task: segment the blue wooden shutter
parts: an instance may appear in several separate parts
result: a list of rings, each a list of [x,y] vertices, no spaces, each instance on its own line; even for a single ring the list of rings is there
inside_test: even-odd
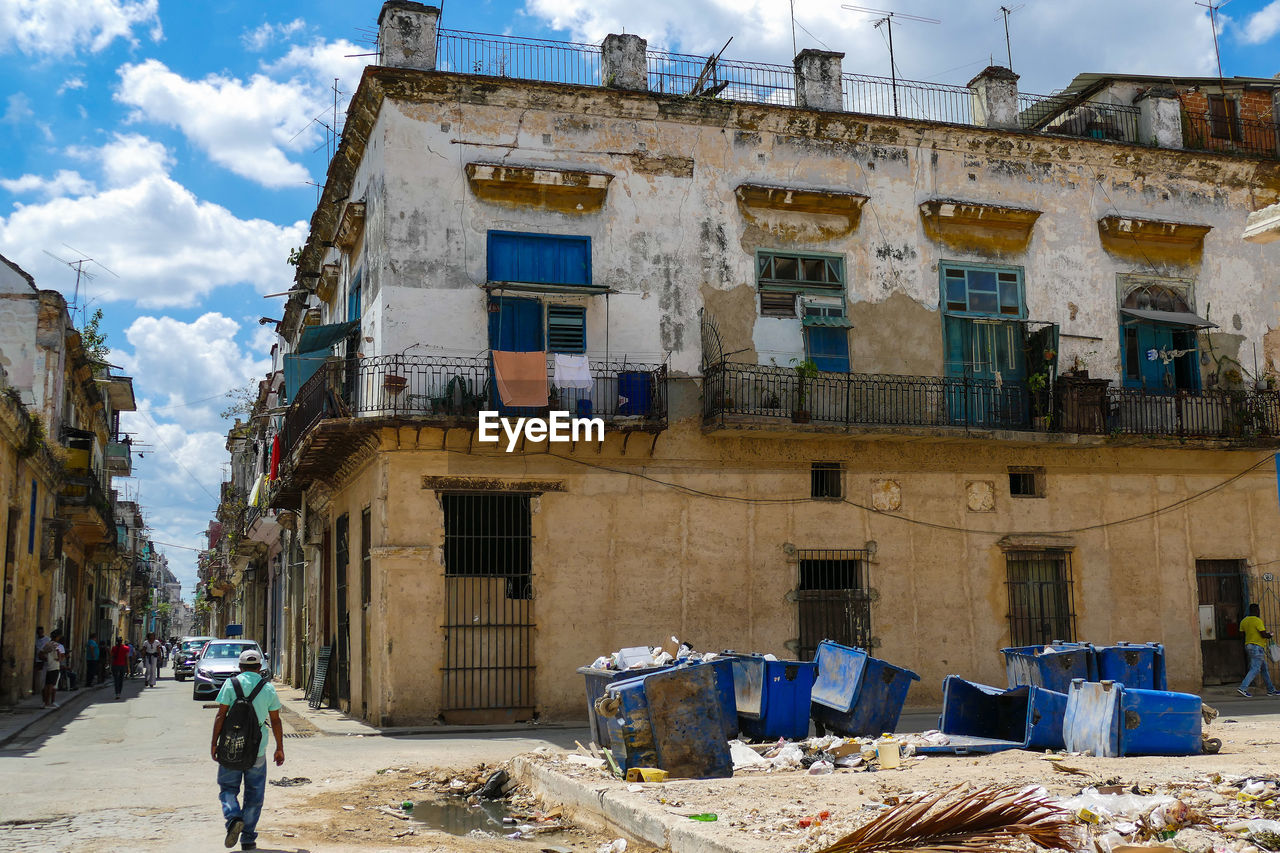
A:
[[[805,329],[808,348],[808,356],[821,371],[838,372],[849,372],[848,332],[844,327],[827,327],[813,326]]]
[[[490,231],[488,235],[488,280],[496,282],[515,282],[539,284],[586,285],[591,283],[590,254],[590,237],[566,236]]]
[[[359,320],[362,315],[362,271],[358,271],[350,284],[348,292],[348,304],[347,321]]]
[[[543,333],[542,304],[535,299],[502,297],[491,301],[491,306],[498,308],[489,312],[489,340],[491,349],[516,352],[543,351]]]

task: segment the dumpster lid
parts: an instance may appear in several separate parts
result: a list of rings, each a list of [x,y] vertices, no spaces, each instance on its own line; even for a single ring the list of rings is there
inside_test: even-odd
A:
[[[864,650],[841,645],[824,639],[819,645],[815,655],[817,674],[810,700],[843,713],[849,712],[855,702],[869,655]]]
[[[1093,756],[1112,757],[1120,755],[1121,696],[1124,690],[1120,684],[1087,682],[1076,680],[1070,686],[1063,727],[1065,747],[1069,752],[1092,751]]]
[[[1024,749],[1024,743],[1005,740],[965,735],[948,735],[949,743],[940,745],[936,744],[916,745],[915,752],[919,755],[935,755],[952,754],[957,755],[980,754],[986,754],[1015,749]]]

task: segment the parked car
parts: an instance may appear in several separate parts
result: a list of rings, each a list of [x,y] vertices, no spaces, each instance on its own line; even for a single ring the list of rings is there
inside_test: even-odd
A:
[[[242,652],[248,649],[254,649],[263,655],[262,674],[267,680],[271,680],[270,661],[255,641],[239,639],[218,640],[214,639],[205,644],[195,665],[193,680],[193,700],[208,699],[216,697],[226,679],[240,672],[239,657]]]
[[[181,682],[194,675],[196,662],[205,644],[216,638],[210,637],[184,637],[179,642],[174,661],[174,674],[175,680]]]

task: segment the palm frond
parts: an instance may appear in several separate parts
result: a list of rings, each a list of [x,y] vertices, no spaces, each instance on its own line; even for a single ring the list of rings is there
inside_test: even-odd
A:
[[[888,853],[892,851],[923,850],[963,853],[1014,849],[1014,839],[1025,838],[1043,848],[1072,850],[1077,846],[1079,829],[1068,812],[1057,807],[1048,800],[1015,786],[989,787],[966,792],[966,785],[960,785],[937,794],[923,796],[900,804],[853,831],[819,853]]]

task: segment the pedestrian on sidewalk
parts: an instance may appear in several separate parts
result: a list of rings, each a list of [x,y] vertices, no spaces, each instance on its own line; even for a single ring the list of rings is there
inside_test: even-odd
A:
[[[36,632],[33,682],[33,690],[43,692],[45,674],[44,657],[45,645],[50,641],[43,626],[38,626]]]
[[[101,679],[100,666],[101,649],[98,642],[96,633],[90,633],[85,645],[85,687],[91,687]]]
[[[118,636],[114,645],[109,652],[109,656],[115,692],[115,699],[120,700],[126,673],[129,667],[129,663],[132,652],[130,646],[125,643],[123,637]]]
[[[1260,616],[1260,608],[1257,603],[1249,604],[1248,615],[1240,621],[1240,630],[1244,636],[1246,656],[1249,668],[1237,691],[1242,696],[1249,699],[1252,695],[1248,690],[1260,671],[1269,696],[1280,696],[1271,680],[1266,659],[1267,643],[1272,637]]]
[[[43,657],[45,678],[42,696],[44,708],[56,708],[60,707],[55,701],[58,683],[61,673],[62,663],[66,656],[65,648],[61,643],[61,629],[55,629],[50,635],[43,648]]]
[[[239,840],[242,850],[256,850],[256,828],[262,809],[267,778],[266,753],[268,738],[261,732],[257,761],[247,770],[230,769],[220,763],[217,778],[220,790],[220,800],[226,826],[225,847],[232,848]],[[218,761],[219,736],[230,707],[237,700],[237,687],[240,696],[250,697],[260,728],[270,727],[276,746],[273,759],[277,766],[284,764],[283,734],[279,713],[281,704],[274,687],[260,676],[262,657],[257,649],[246,649],[239,657],[240,674],[226,680],[217,697],[218,708],[213,727],[211,753],[214,760]],[[243,784],[243,803],[238,799]]]
[[[146,641],[142,643],[142,651],[145,665],[146,687],[152,687],[156,685],[158,674],[159,658],[164,644],[157,640],[154,632],[148,632]]]

